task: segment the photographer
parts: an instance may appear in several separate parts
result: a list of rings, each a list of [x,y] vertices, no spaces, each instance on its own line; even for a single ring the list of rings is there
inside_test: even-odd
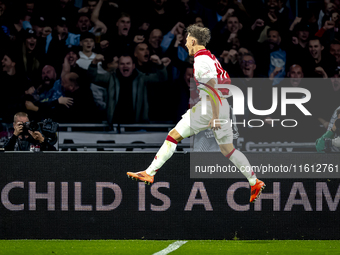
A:
[[[37,131],[32,131],[28,129],[29,118],[27,114],[23,112],[18,112],[14,117],[13,128],[14,126],[14,131],[13,135],[8,142],[4,146],[5,151],[28,151],[32,150],[37,151],[37,149],[41,151],[54,151],[56,150],[54,146],[47,142],[41,132]]]
[[[316,140],[316,148],[318,152],[340,152],[340,107],[338,107],[335,111],[328,125],[328,130],[323,136]]]

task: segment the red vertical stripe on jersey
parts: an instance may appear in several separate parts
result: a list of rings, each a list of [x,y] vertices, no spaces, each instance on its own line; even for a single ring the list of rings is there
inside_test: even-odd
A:
[[[220,63],[216,58],[209,50],[203,49],[198,51],[197,51],[194,56],[195,57],[203,55],[205,55],[211,58],[214,62],[217,74],[217,79],[219,84],[230,84],[231,82],[230,78],[228,74],[222,67]],[[219,88],[223,95],[229,95],[229,89],[223,88]],[[195,78],[195,80],[197,84],[197,80]]]

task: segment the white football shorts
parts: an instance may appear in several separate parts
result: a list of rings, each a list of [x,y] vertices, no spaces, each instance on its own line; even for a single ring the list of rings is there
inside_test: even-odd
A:
[[[184,138],[191,136],[209,128],[208,126],[209,122],[212,118],[212,109],[210,101],[207,101],[207,114],[202,115],[201,109],[202,105],[202,101],[199,101],[193,108],[188,110],[183,116],[182,114],[182,119],[176,124],[175,130]],[[213,131],[216,140],[218,144],[229,144],[233,142],[233,133],[229,113],[229,104],[226,99],[222,99],[222,105],[219,105],[219,119],[223,120],[221,123],[221,128],[216,131]],[[220,104],[217,100],[216,102]]]

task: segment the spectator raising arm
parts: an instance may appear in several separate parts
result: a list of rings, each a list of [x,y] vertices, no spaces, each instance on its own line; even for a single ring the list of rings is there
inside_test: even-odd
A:
[[[101,21],[99,19],[100,10],[102,6],[103,2],[103,0],[99,0],[91,15],[91,20],[95,25],[95,31],[99,29],[101,29],[101,33],[105,34],[107,32],[107,28],[105,24]]]
[[[97,54],[95,58],[92,61],[88,69],[87,74],[91,81],[92,82],[99,86],[106,87],[110,86],[109,85],[109,82],[112,75],[108,72],[101,74],[98,73],[98,65],[96,65],[100,62],[102,62],[105,60],[103,55],[99,54]]]

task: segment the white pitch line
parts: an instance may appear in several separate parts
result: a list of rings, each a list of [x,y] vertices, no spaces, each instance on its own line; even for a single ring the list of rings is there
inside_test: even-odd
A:
[[[169,253],[174,251],[181,247],[182,245],[188,242],[189,241],[177,241],[171,244],[166,248],[158,252],[153,254],[154,255],[164,255],[169,254]]]

